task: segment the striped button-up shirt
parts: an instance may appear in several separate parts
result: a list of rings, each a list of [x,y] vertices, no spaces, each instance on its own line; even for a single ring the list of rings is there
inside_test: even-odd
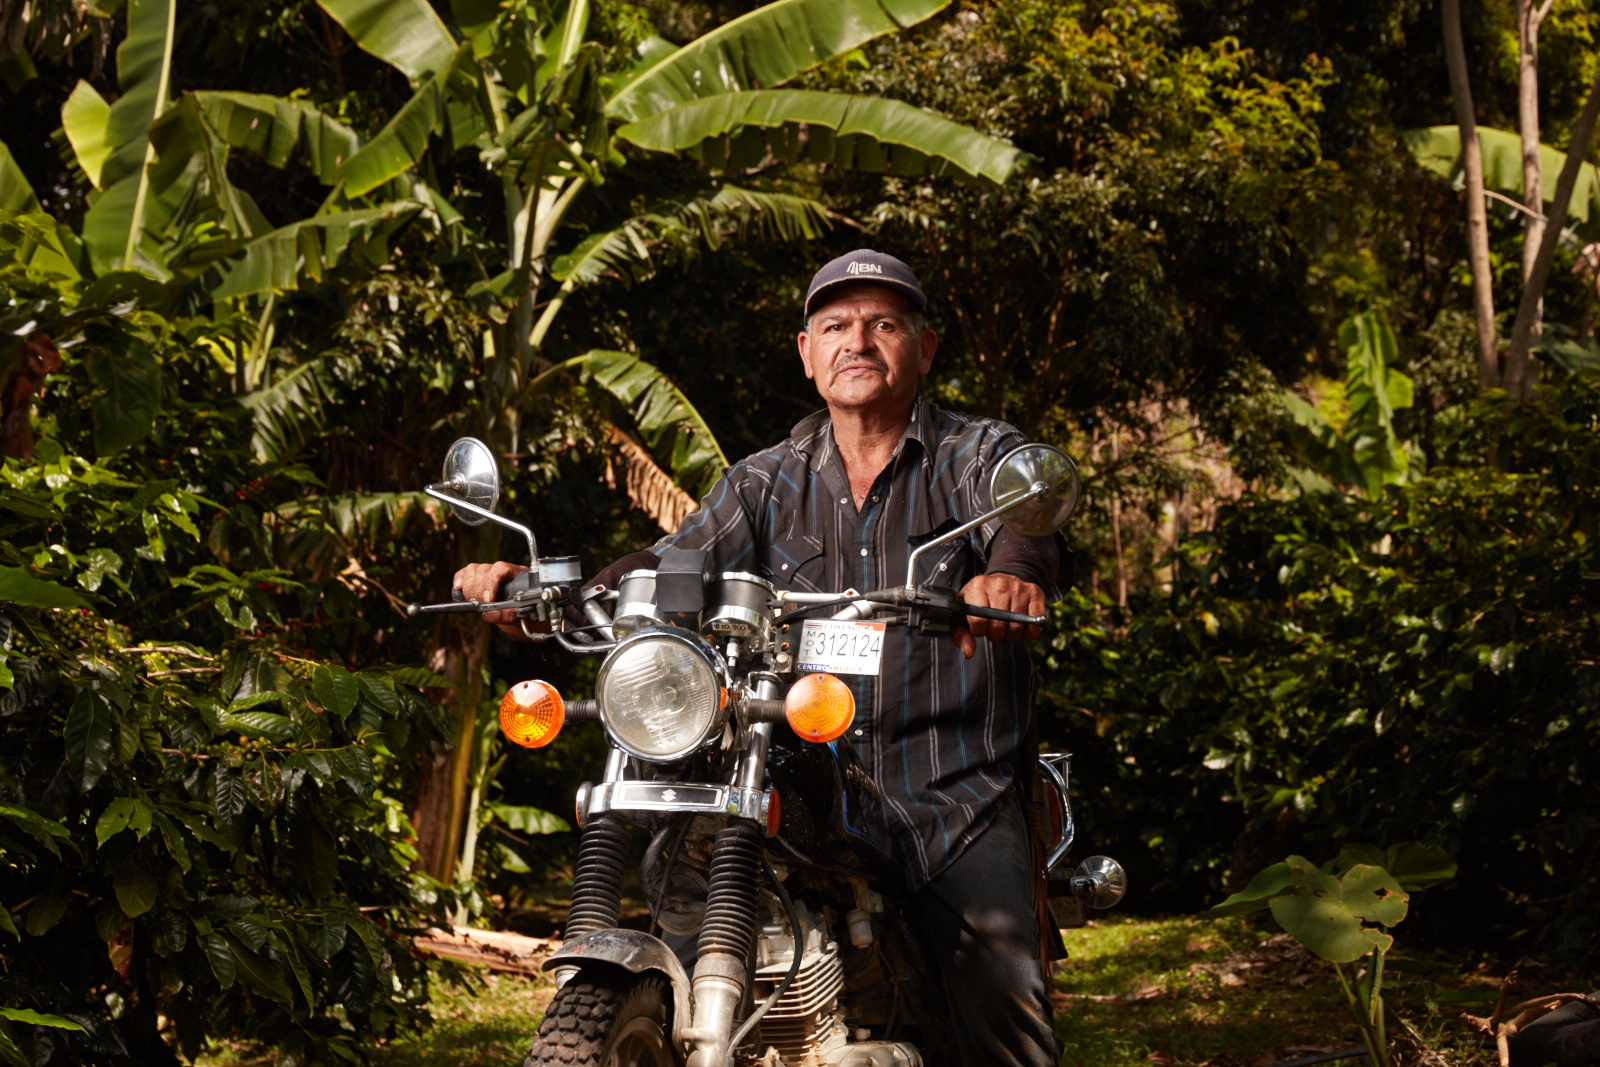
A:
[[[818,592],[878,589],[905,582],[910,539],[953,519],[963,523],[989,509],[989,475],[1001,457],[1027,439],[1006,423],[941,410],[918,395],[908,427],[858,512],[825,409],[796,424],[789,439],[732,465],[679,528],[652,548],[706,549],[712,571],[756,572],[781,588]],[[844,676],[854,690],[858,716],[847,734],[878,786],[911,883],[917,888],[942,871],[990,823],[1000,800],[1037,749],[1031,707],[1037,678],[1025,645],[979,640],[971,661],[947,638],[918,637],[906,627],[891,627],[885,636],[879,676]],[[992,522],[921,556],[916,580],[958,589],[991,566],[990,550],[1001,524]],[[1043,579],[1048,599],[1061,598],[1060,566]]]

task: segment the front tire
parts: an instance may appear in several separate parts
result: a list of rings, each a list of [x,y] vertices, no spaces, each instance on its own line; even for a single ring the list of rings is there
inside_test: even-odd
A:
[[[659,975],[597,972],[577,974],[552,998],[523,1067],[679,1067],[682,1062],[672,1047],[668,985]]]

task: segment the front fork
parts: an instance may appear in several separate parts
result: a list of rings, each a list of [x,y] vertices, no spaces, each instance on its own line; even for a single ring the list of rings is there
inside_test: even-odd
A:
[[[750,821],[734,819],[715,836],[708,877],[709,887],[705,917],[699,937],[692,984],[693,1026],[679,1033],[689,1048],[688,1067],[724,1067],[739,1007],[745,995],[758,924],[759,891],[762,875],[763,831]],[[739,764],[735,785],[752,789],[762,788],[772,728],[771,724],[755,724],[746,731],[746,747]],[[780,690],[773,680],[759,680],[755,695],[762,699],[777,699]]]
[[[676,1022],[675,1033],[689,1048],[689,1067],[723,1067],[749,976],[748,970],[756,935],[763,852],[762,831],[753,821],[735,818],[716,835],[711,856],[707,908],[698,943],[692,986],[692,1026]],[[616,812],[607,812],[585,820],[564,939],[570,941],[599,930],[616,928],[620,919],[622,878],[629,853],[629,826]],[[734,785],[758,790],[764,782],[772,724],[753,724],[745,730],[746,746],[738,765]],[[604,780],[617,783],[626,777],[628,758],[620,749],[611,749]],[[781,692],[775,680],[759,680],[754,694],[764,700],[776,700]],[[561,967],[555,973],[557,984],[562,986],[578,968]]]

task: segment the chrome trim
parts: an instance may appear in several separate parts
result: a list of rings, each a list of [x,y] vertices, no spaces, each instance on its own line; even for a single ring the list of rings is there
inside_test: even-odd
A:
[[[1046,753],[1039,756],[1039,767],[1057,788],[1061,799],[1062,831],[1061,843],[1053,849],[1047,857],[1046,870],[1054,869],[1067,854],[1075,840],[1075,825],[1072,813],[1068,789],[1071,753]]]
[[[618,602],[613,611],[613,629],[616,633],[626,635],[647,627],[661,625],[665,622],[653,598],[656,574],[654,570],[638,569],[625,573],[618,581]],[[650,579],[651,600],[634,599],[623,601],[621,593],[631,582],[635,583],[644,578]],[[629,590],[630,596],[635,591]]]
[[[700,625],[702,635],[715,633],[746,637],[754,636],[764,640],[770,631],[772,616],[769,612],[770,603],[776,595],[775,587],[768,580],[747,572],[723,572],[709,585],[708,594],[719,594],[714,606],[710,605]],[[722,587],[728,583],[738,583],[756,587],[760,604],[754,604],[733,602]],[[737,598],[746,601],[750,598],[747,593]]]
[[[685,813],[729,816],[751,820],[765,826],[772,791],[737,786],[661,781],[629,780],[596,784],[589,792],[585,820],[608,811],[626,812]]]

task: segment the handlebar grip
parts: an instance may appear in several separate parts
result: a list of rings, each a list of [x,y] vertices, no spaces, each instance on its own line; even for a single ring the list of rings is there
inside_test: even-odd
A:
[[[566,722],[591,722],[599,720],[599,712],[598,701],[594,699],[567,700],[564,705],[564,718]]]
[[[962,601],[959,609],[968,616],[1033,626],[1044,626],[1048,621],[1048,614],[1032,616],[980,606],[969,605]]]
[[[773,700],[757,698],[749,698],[744,703],[746,715],[749,721],[753,723],[781,723],[786,721],[785,704],[784,700]]]

